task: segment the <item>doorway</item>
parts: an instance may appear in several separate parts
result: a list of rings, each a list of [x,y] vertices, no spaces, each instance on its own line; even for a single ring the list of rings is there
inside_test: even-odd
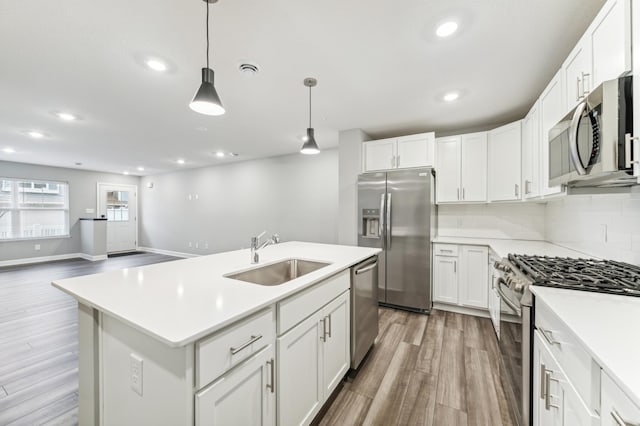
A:
[[[97,211],[99,216],[107,218],[107,253],[117,253],[137,250],[138,229],[137,222],[137,186],[133,185],[98,183],[97,192]]]

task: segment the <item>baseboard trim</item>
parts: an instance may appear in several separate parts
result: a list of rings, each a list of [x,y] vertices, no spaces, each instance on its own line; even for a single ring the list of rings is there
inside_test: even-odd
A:
[[[444,303],[434,302],[433,305],[433,309],[452,312],[474,316],[482,317],[486,318],[490,318],[489,311],[483,309],[466,307]]]
[[[98,261],[105,260],[108,258],[107,254],[101,255],[96,255],[96,256],[83,253],[79,253],[78,256],[83,259],[91,261]]]
[[[26,264],[46,262],[60,260],[64,260],[76,258],[82,258],[82,254],[78,253],[70,253],[66,254],[46,256],[27,258],[16,259],[0,261],[0,267],[9,266],[21,265]]]
[[[190,253],[173,251],[161,249],[146,247],[138,247],[139,252],[140,251],[171,256],[183,258],[188,258],[197,257],[201,255]]]

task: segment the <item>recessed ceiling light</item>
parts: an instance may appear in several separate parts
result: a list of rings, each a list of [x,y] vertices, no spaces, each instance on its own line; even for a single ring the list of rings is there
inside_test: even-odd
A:
[[[460,96],[458,92],[452,92],[448,93],[443,96],[443,100],[447,102],[451,102],[457,100],[459,97]]]
[[[59,112],[55,115],[59,118],[66,121],[71,121],[76,120],[77,117],[69,113],[63,112]]]
[[[129,172],[128,171],[124,171],[123,174],[125,175],[129,175]]]
[[[216,157],[221,158],[225,157],[225,153],[221,151],[219,151],[215,153]]]
[[[44,134],[40,132],[36,131],[29,131],[28,134],[30,136],[37,139],[45,137],[44,136]]]
[[[14,149],[10,147],[7,147],[3,149],[3,152],[5,153],[12,154],[10,153],[15,153],[15,150]]]
[[[167,65],[163,62],[159,60],[155,59],[150,59],[146,61],[147,66],[151,69],[155,71],[162,72],[167,70]]]
[[[144,171],[146,169],[142,166],[140,166],[136,168],[138,169],[136,170],[140,171]]]
[[[177,161],[177,165],[178,164],[182,165],[185,164],[185,160],[183,159],[178,159]]]
[[[450,36],[456,32],[458,28],[458,24],[456,22],[450,21],[442,24],[438,27],[436,31],[436,35],[442,38]]]

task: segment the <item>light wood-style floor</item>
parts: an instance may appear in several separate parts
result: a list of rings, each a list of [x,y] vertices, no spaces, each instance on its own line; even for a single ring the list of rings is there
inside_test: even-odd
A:
[[[145,253],[135,255],[110,258],[104,261],[93,262],[77,259],[20,266],[0,268],[0,425],[77,425],[78,385],[77,349],[78,345],[77,324],[77,305],[75,300],[50,285],[53,280],[167,261],[177,259],[169,256]]]
[[[384,308],[380,308],[380,331],[376,344],[365,363],[352,381],[347,381],[318,424],[324,425],[435,425],[441,426],[469,425],[495,426],[512,424],[498,372],[499,355],[496,338],[489,319],[439,311],[435,311],[429,316]]]

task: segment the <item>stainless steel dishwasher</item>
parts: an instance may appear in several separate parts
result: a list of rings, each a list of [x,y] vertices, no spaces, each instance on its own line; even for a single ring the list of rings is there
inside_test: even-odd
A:
[[[365,356],[373,344],[378,332],[378,256],[374,256],[352,267],[351,272],[351,369],[357,369]]]

